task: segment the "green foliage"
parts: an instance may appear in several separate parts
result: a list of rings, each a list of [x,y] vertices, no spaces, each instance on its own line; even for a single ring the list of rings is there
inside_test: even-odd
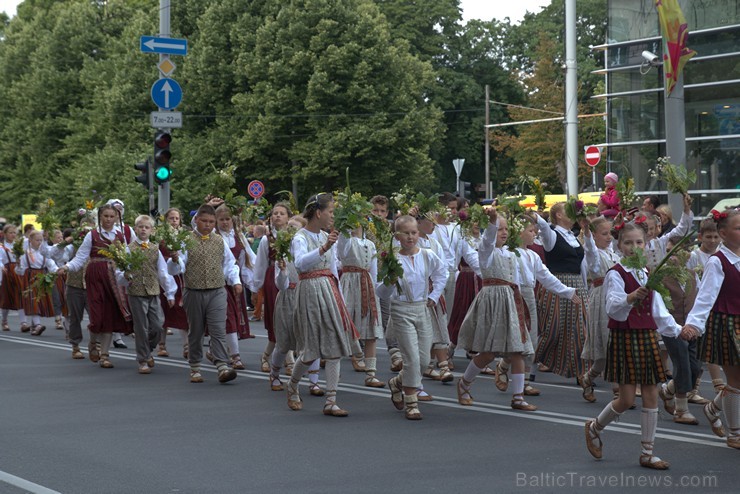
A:
[[[462,235],[467,241],[471,242],[473,238],[488,226],[490,219],[484,208],[479,204],[473,204],[468,208],[458,212],[458,220],[457,222]]]
[[[688,193],[688,189],[695,184],[697,180],[697,176],[695,171],[688,172],[685,167],[672,164],[669,157],[662,157],[657,159],[656,169],[650,173],[654,178],[663,180],[666,184],[668,192],[684,195]]]
[[[56,273],[45,272],[43,273],[37,273],[31,283],[31,286],[25,290],[25,296],[31,296],[34,292],[39,296],[43,297],[51,294],[56,282],[57,277]]]
[[[288,227],[278,231],[273,247],[275,250],[275,256],[277,261],[282,261],[293,262],[293,256],[291,252],[292,241],[297,231],[294,227]]]

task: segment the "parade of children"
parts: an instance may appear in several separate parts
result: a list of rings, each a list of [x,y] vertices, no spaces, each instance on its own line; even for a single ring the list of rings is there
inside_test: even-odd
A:
[[[294,197],[270,203],[209,196],[191,214],[172,207],[160,216],[127,213],[118,200],[89,204],[74,213],[75,225],[47,233],[31,226],[25,243],[18,238],[24,225],[5,224],[1,253],[0,303],[3,332],[29,333],[33,341],[49,340],[53,323],[71,347],[71,361],[96,363],[108,375],[137,372],[142,386],[165,377],[158,366],[179,362],[177,383],[198,393],[212,374],[228,394],[247,388],[238,375],[261,381],[249,393],[278,392],[275,413],[345,417],[363,424],[369,414],[356,401],[384,395],[410,421],[439,422],[450,407],[467,414],[491,408],[517,418],[548,417],[555,390],[567,390],[573,433],[573,450],[596,459],[657,470],[671,469],[671,449],[661,434],[661,420],[723,439],[722,448],[740,448],[740,209],[712,210],[693,230],[692,200],[686,193],[680,223],[662,235],[660,219],[653,213],[633,210],[614,192],[619,177],[609,172],[600,205],[585,213],[575,201],[553,203],[539,211],[512,208],[500,199],[482,206],[447,193],[407,195],[404,204],[380,195],[321,193],[310,195],[299,213]],[[619,418],[635,420],[633,450],[609,448]],[[110,349],[117,332],[134,351]],[[346,384],[343,370],[362,372],[359,384]],[[360,395],[347,405],[345,391]]]

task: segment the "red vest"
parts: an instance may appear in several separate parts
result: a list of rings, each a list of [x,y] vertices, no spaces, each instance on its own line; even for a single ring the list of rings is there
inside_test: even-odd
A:
[[[725,314],[740,315],[740,297],[737,296],[737,291],[740,286],[740,273],[721,251],[719,251],[712,255],[718,258],[721,262],[724,274],[724,280],[712,311]]]
[[[651,290],[648,296],[638,305],[632,308],[626,321],[619,321],[609,318],[608,325],[608,329],[657,329],[657,326],[652,316],[652,309],[653,291]],[[625,288],[625,293],[629,294],[642,287],[632,274],[627,272],[619,263],[609,269],[615,271],[620,275],[624,282]]]

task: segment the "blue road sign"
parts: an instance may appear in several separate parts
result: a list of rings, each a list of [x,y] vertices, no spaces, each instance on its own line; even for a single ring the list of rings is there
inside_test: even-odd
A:
[[[152,53],[176,55],[187,55],[187,39],[166,38],[151,36],[141,36],[140,41],[140,51],[144,53]]]
[[[151,91],[151,97],[156,106],[163,110],[172,110],[178,106],[182,99],[182,90],[179,84],[174,79],[165,78],[157,80],[152,86]]]

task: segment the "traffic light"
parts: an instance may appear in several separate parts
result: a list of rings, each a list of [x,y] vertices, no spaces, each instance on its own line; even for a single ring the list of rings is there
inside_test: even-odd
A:
[[[150,164],[148,158],[145,161],[137,163],[134,166],[135,169],[141,173],[139,176],[135,177],[135,181],[142,184],[148,191],[151,187],[150,178]]]
[[[157,131],[154,141],[154,179],[157,184],[162,184],[167,182],[171,179],[172,172],[170,167],[171,163],[172,155],[169,148],[172,140],[172,137],[170,133],[165,131]]]
[[[461,189],[462,197],[466,199],[471,199],[472,197],[472,184],[471,182],[461,181]]]

